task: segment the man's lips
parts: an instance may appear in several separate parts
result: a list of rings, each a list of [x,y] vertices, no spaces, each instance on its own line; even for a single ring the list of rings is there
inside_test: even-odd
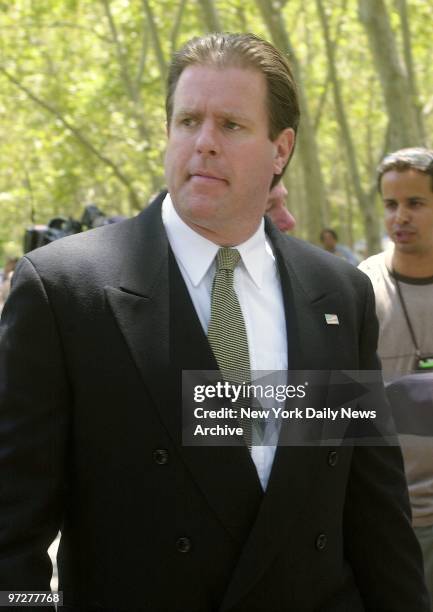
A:
[[[395,229],[393,232],[393,237],[399,242],[405,242],[410,240],[414,237],[416,233],[414,230],[404,229]]]
[[[204,171],[203,172],[199,171],[200,172],[194,172],[190,174],[189,179],[200,182],[207,182],[211,183],[216,182],[214,183],[220,182],[227,183],[226,179],[220,176]]]

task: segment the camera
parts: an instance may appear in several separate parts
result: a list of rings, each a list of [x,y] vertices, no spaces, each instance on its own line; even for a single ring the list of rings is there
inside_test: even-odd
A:
[[[50,220],[47,225],[36,225],[26,228],[24,235],[24,254],[30,251],[50,243],[58,239],[84,231],[86,229],[91,229],[124,220],[126,218],[120,215],[108,217],[93,203],[85,207],[80,222],[70,217],[56,217]]]

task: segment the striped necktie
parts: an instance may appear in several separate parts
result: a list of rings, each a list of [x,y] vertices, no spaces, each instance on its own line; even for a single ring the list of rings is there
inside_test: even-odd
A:
[[[225,381],[237,384],[250,383],[251,378],[248,339],[244,320],[238,298],[233,286],[234,276],[234,271],[240,260],[240,253],[235,249],[224,247],[219,249],[216,259],[216,271],[213,284],[211,303],[211,315],[208,330],[208,338],[223,378]],[[245,442],[250,449],[252,444],[252,424],[250,419],[239,420],[244,431]],[[237,405],[238,411],[249,404],[248,400],[240,400]]]

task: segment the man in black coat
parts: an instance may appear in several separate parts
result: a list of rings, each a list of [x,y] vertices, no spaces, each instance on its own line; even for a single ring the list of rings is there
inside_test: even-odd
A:
[[[160,198],[134,219],[61,240],[25,256],[19,266],[1,324],[0,432],[1,438],[0,591],[48,590],[52,570],[46,550],[60,527],[62,534],[58,557],[60,587],[66,609],[159,612],[362,612],[428,612],[419,548],[412,533],[400,452],[397,447],[253,446],[188,446],[182,444],[182,371],[217,370],[221,363],[205,333],[214,315],[212,284],[220,251],[236,250],[240,260],[233,273],[234,300],[239,302],[252,370],[372,370],[378,367],[376,355],[377,328],[372,290],[368,279],[350,266],[297,239],[285,237],[263,218],[270,186],[278,181],[292,153],[299,114],[294,82],[287,62],[271,45],[251,35],[211,35],[191,41],[173,58],[167,100],[168,130],[166,172],[169,195]]]

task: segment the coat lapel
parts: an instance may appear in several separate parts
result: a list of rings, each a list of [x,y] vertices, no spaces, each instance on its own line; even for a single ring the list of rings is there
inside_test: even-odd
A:
[[[262,496],[262,492],[256,470],[246,446],[181,446],[181,453],[184,460],[211,507],[233,538],[240,543],[244,542],[255,518]],[[182,371],[189,370],[195,371],[218,370],[217,364],[207,339],[197,316],[188,291],[173,255],[171,255],[170,270],[170,312],[171,363],[174,367],[173,403],[178,402],[182,392],[181,379]]]
[[[255,518],[262,496],[262,492],[255,468],[246,447],[195,447],[182,445],[181,369],[218,369],[174,257],[171,253],[161,217],[161,197],[138,216],[129,248],[128,262],[121,276],[119,287],[107,287],[106,292],[111,308],[160,417],[180,456],[216,516],[234,540],[243,543]]]
[[[290,530],[295,529],[320,473],[320,463],[325,464],[329,449],[309,446],[279,446],[276,451],[268,486],[254,524],[219,612],[228,612],[240,599],[246,595],[265,572],[277,555],[281,547],[290,542]],[[326,370],[334,364],[332,352],[338,353],[338,343],[334,329],[328,330],[323,313],[334,312],[336,300],[319,286],[309,286],[305,279],[309,278],[308,270],[303,270],[296,244],[286,239],[271,224],[267,223],[266,231],[272,242],[277,259],[284,299],[288,345],[288,370]],[[326,390],[322,400],[326,406]],[[326,334],[330,331],[331,340]]]
[[[168,245],[161,219],[160,204],[162,200],[157,200],[137,217],[133,226],[118,287],[105,287],[107,298],[120,329],[126,341],[146,387],[156,407],[161,410],[168,404],[167,379],[169,372],[169,314],[168,291]],[[170,423],[169,430],[174,424]]]
[[[317,282],[310,268],[312,262],[307,258],[303,257],[297,247],[295,239],[288,240],[283,236],[272,226],[268,223],[267,231],[273,243],[276,253],[285,303],[286,322],[288,329],[288,354],[290,359],[289,368],[299,370],[329,370],[329,363],[334,369],[340,350],[340,325],[327,325],[325,314],[338,314],[338,292],[334,286],[331,291],[326,284],[326,277]]]

